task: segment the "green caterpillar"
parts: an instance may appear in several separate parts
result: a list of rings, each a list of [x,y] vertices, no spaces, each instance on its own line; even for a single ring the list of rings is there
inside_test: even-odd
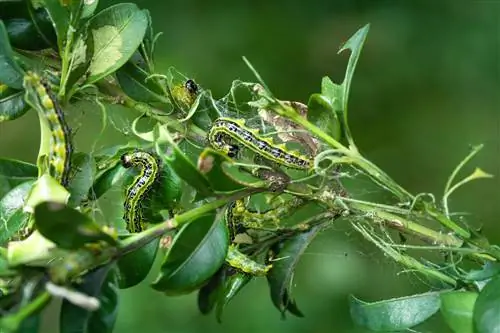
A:
[[[50,87],[49,83],[34,72],[28,72],[24,78],[24,84],[27,89],[27,100],[30,105],[37,110],[46,121],[50,130],[51,135],[50,140],[50,149],[48,158],[49,170],[49,174],[57,180],[57,181],[67,188],[70,169],[72,149],[70,129],[65,120],[64,113]],[[32,90],[36,94],[30,93]]]
[[[208,136],[208,140],[213,148],[226,154],[230,157],[236,157],[239,149],[237,145],[226,143],[226,136],[234,140],[268,160],[287,167],[297,169],[310,170],[313,166],[313,162],[310,158],[295,151],[288,151],[284,144],[277,145],[269,138],[263,138],[258,135],[258,131],[245,128],[244,121],[228,118],[218,118],[211,127]]]
[[[160,168],[158,160],[155,156],[147,152],[138,150],[132,152],[126,153],[121,156],[121,163],[126,168],[137,167],[140,169],[140,173],[134,179],[131,185],[127,188],[125,197],[124,208],[124,219],[126,223],[126,229],[131,233],[141,232],[145,227],[142,214],[141,202],[146,196],[149,190],[152,188],[158,177]]]

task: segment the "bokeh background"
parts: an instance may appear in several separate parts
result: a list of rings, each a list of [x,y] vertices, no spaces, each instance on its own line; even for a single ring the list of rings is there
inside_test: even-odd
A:
[[[367,22],[372,24],[354,76],[350,99],[350,125],[356,141],[363,153],[413,193],[428,192],[441,195],[448,175],[474,144],[485,143],[484,149],[467,171],[477,165],[498,177],[477,181],[458,191],[451,201],[451,210],[466,213],[465,218],[474,227],[482,227],[492,242],[499,243],[500,189],[500,117],[499,113],[500,71],[499,54],[500,2],[455,0],[427,1],[309,1],[293,0],[265,1],[141,0],[135,2],[142,8],[150,10],[155,30],[164,32],[157,45],[157,62],[160,73],[173,66],[219,97],[227,93],[233,79],[254,80],[241,58],[246,55],[279,98],[306,102],[310,93],[319,92],[321,77],[327,75],[340,84],[349,54],[336,55],[340,45]],[[121,292],[121,301],[116,332],[178,333],[197,332],[365,332],[353,325],[349,317],[348,296],[352,294],[369,301],[426,291],[430,288],[413,273],[405,273],[357,235],[344,223],[319,236],[303,256],[295,275],[293,294],[306,318],[287,317],[284,322],[269,300],[265,279],[255,280],[229,305],[219,325],[212,316],[198,314],[195,294],[181,297],[167,297],[149,289],[147,281],[138,287]],[[38,146],[38,122],[33,111],[19,120],[0,125],[0,155],[35,162]],[[86,149],[86,140],[95,137],[99,126],[96,122],[79,129],[79,148]],[[418,329],[425,332],[449,332],[437,316]],[[111,135],[100,142],[120,140]],[[115,2],[101,0],[100,8]]]

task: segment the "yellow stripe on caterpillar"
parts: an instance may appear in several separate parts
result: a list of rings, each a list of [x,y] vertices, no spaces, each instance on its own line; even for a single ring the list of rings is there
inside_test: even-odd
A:
[[[27,89],[28,103],[38,111],[39,115],[45,119],[48,125],[51,134],[48,160],[49,166],[49,174],[65,187],[68,186],[72,149],[70,129],[65,120],[64,113],[50,87],[49,83],[47,82],[37,74],[33,72],[28,72],[24,78],[24,84]]]
[[[213,148],[227,154],[230,157],[235,157],[238,152],[238,146],[230,144],[225,140],[225,136],[229,137],[234,140],[253,151],[257,154],[273,162],[290,168],[308,170],[313,167],[313,162],[310,158],[295,151],[291,151],[287,150],[284,144],[275,144],[271,138],[264,138],[259,135],[258,130],[246,128],[243,120],[227,118],[218,118],[213,124],[209,131],[208,138],[209,142]]]
[[[137,150],[135,151],[126,153],[121,156],[122,165],[126,168],[136,167],[140,168],[140,173],[134,179],[131,185],[126,190],[124,206],[124,218],[127,230],[131,233],[141,232],[145,227],[142,214],[141,202],[145,197],[148,191],[151,189],[158,177],[160,168],[158,160],[154,155],[145,151]]]

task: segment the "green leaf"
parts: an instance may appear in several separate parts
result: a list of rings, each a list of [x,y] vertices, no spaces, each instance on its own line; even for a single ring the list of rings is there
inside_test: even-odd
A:
[[[71,87],[85,75],[91,63],[94,51],[93,48],[94,47],[93,38],[92,34],[86,29],[81,30],[76,37],[73,48],[71,53],[71,57],[70,66],[71,64],[70,72],[67,84],[68,87]]]
[[[240,272],[233,272],[235,271],[227,273],[229,275],[226,279],[222,292],[217,301],[216,310],[216,320],[220,323],[222,318],[222,314],[225,307],[251,280],[252,276],[248,274]]]
[[[159,245],[160,239],[156,239],[140,248],[122,257],[116,262],[119,270],[118,277],[118,285],[120,289],[124,289],[132,287],[138,284],[144,280],[150,271],[156,257]]]
[[[41,313],[37,313],[37,314],[32,315],[27,318],[23,320],[20,326],[17,331],[17,333],[29,333],[38,332],[41,322]]]
[[[467,273],[464,277],[465,280],[470,281],[483,281],[491,278],[496,275],[500,275],[500,263],[496,262],[493,262],[487,261],[480,270],[472,270]]]
[[[352,50],[351,51],[343,83],[342,82],[343,91],[342,108],[344,115],[345,119],[345,123],[347,123],[347,108],[348,98],[353,77],[355,68],[357,63],[364,43],[369,30],[370,25],[368,24],[356,32],[341,48],[338,53],[340,53],[348,49]]]
[[[167,211],[169,212],[178,208],[183,192],[182,182],[178,175],[173,171],[169,165],[165,163],[161,167],[158,181],[147,196],[149,197],[147,204],[143,205],[145,209],[144,216],[150,223],[160,222],[164,221],[164,217],[160,213]]]
[[[68,190],[70,193],[70,197],[68,203],[69,206],[75,207],[79,206],[82,201],[86,196],[92,186],[93,181],[96,172],[95,163],[94,159],[88,154],[79,152],[73,155],[71,164],[72,166],[72,170],[76,170],[73,175],[71,175],[70,181],[68,185]]]
[[[129,3],[122,3],[107,8],[96,15],[90,20],[89,27],[93,37],[93,56],[89,70],[90,75],[86,83],[92,83],[112,73],[125,64],[137,49],[142,41],[148,24],[146,14],[138,8],[135,4]]]
[[[217,272],[224,262],[227,252],[229,244],[229,238],[228,231],[223,218],[218,218],[214,221],[214,213],[202,216],[183,227],[174,238],[173,243],[166,256],[162,264],[160,274],[157,279],[153,282],[152,287],[167,294],[183,294],[191,292],[199,288],[213,276]]]
[[[36,51],[46,49],[50,46],[40,34],[37,26],[31,19],[25,18],[13,18],[15,19],[5,20],[5,28],[6,28],[10,43],[14,48],[23,50]]]
[[[9,191],[16,186],[27,181],[34,180],[37,176],[38,170],[36,166],[32,164],[17,160],[6,159],[0,158],[0,199]]]
[[[499,318],[500,308],[500,276],[497,276],[491,279],[481,291],[477,299],[474,307],[473,316],[475,332],[480,333],[500,332],[500,322]]]
[[[474,292],[453,291],[455,292],[448,292],[440,294],[441,302],[441,312],[448,326],[456,333],[474,333],[473,324],[473,310],[478,294]]]
[[[34,213],[34,207],[40,203],[47,201],[58,202],[56,203],[66,204],[68,200],[70,195],[64,187],[52,177],[47,174],[43,174],[35,183],[25,204],[24,210],[30,213]]]
[[[7,250],[8,261],[10,266],[14,267],[22,265],[29,266],[40,266],[45,267],[49,265],[49,263],[59,256],[64,255],[60,252],[64,250],[57,249],[55,244],[41,235],[37,230],[34,230],[27,238],[19,241],[13,241],[9,242]]]
[[[16,275],[17,272],[11,269],[8,261],[7,254],[4,251],[0,252],[0,278],[14,276],[12,275]],[[1,298],[4,292],[2,287],[1,285],[0,290],[0,296]]]
[[[93,15],[99,3],[99,1],[97,0],[89,0],[85,1],[82,2],[84,2],[82,11],[81,18],[87,18]]]
[[[99,198],[110,189],[122,183],[128,171],[127,169],[123,167],[119,164],[117,164],[112,167],[104,171],[98,175],[89,191],[88,196],[91,200],[96,200]]]
[[[270,288],[271,300],[284,317],[286,310],[298,317],[304,316],[297,307],[294,300],[291,299],[289,287],[292,285],[292,280],[296,266],[301,256],[320,230],[320,227],[314,227],[305,232],[300,233],[295,236],[280,243],[273,247],[274,257],[281,259],[272,262],[272,267],[267,276],[268,283]]]
[[[129,61],[116,72],[116,76],[120,85],[124,92],[134,100],[147,103],[152,102],[160,102],[170,104],[169,100],[163,96],[163,92],[160,86],[153,79],[147,80],[150,75],[145,69],[140,66],[140,62],[145,62],[141,55],[137,52],[132,59],[135,61]]]
[[[202,287],[199,290],[197,300],[198,308],[202,314],[206,315],[210,313],[214,308],[218,300],[221,288],[224,288],[224,283],[226,276],[227,267],[223,266],[216,274],[212,276],[208,282]]]
[[[320,94],[314,94],[310,96],[308,104],[308,108],[307,119],[314,124],[320,128],[326,133],[336,140],[339,140],[341,137],[341,129],[339,120],[336,113],[332,107],[332,106],[326,97]]]
[[[78,291],[99,300],[100,306],[96,311],[90,311],[73,304],[66,300],[63,301],[60,312],[60,333],[75,333],[79,332],[84,333],[90,332],[95,333],[111,333],[115,324],[118,312],[118,301],[119,297],[117,285],[117,277],[114,269],[110,269],[110,265],[99,269],[85,276],[83,284],[77,286]]]
[[[69,11],[62,5],[61,1],[57,0],[40,0],[41,5],[46,8],[51,20],[57,36],[57,43],[59,52],[63,57],[63,51],[70,23]]]
[[[168,164],[171,168],[178,176],[195,189],[196,189],[201,197],[200,199],[211,195],[210,185],[207,179],[200,171],[179,148],[175,143],[172,147],[172,154],[163,157],[163,161]]]
[[[18,185],[6,194],[0,201],[0,221],[3,221],[0,224],[0,244],[3,244],[15,235],[19,230],[27,225],[29,216],[23,210],[24,204],[35,181],[28,181]]]
[[[408,329],[421,323],[426,320],[438,311],[440,306],[440,298],[439,293],[426,293],[406,297],[386,300],[377,302],[369,303],[364,302],[351,295],[350,308],[351,316],[356,324],[374,331],[396,331]]]
[[[66,249],[78,249],[88,243],[99,241],[101,240],[114,245],[118,242],[109,234],[104,232],[97,223],[87,216],[72,208],[60,203],[52,202],[43,202],[35,207],[34,215],[37,229],[43,236],[57,244],[60,247]]]
[[[19,65],[15,61],[13,56],[13,52],[10,44],[9,39],[6,28],[3,22],[0,19],[0,83],[3,83],[12,88],[17,89],[23,89],[23,72]]]
[[[212,189],[217,192],[231,192],[243,189],[244,186],[227,176],[222,167],[223,163],[232,163],[232,160],[226,156],[210,148],[206,148],[199,156],[198,165],[200,170],[208,180]]]
[[[12,89],[7,87],[6,85],[0,84],[0,123],[4,121],[13,120],[18,118],[25,114],[29,109],[29,107],[24,99],[24,91]]]
[[[57,49],[57,35],[52,21],[48,12],[45,8],[34,8],[35,1],[28,1],[28,8],[30,19],[36,29],[36,33],[26,34],[19,42],[23,45],[18,45],[14,43],[12,45],[18,48],[29,50],[41,50],[50,47]],[[8,36],[11,36],[10,31]]]

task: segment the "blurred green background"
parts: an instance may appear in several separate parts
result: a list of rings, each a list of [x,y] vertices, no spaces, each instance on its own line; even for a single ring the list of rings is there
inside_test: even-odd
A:
[[[447,176],[468,151],[470,145],[484,143],[485,148],[467,171],[477,165],[496,176],[500,175],[499,56],[500,2],[455,0],[443,1],[264,1],[140,0],[138,6],[150,10],[156,31],[164,32],[157,45],[157,61],[160,73],[173,66],[219,97],[227,93],[233,79],[255,80],[240,56],[246,56],[260,72],[274,93],[280,98],[306,102],[310,93],[319,92],[321,77],[327,75],[340,84],[349,54],[336,55],[340,45],[367,22],[372,25],[354,76],[350,99],[350,125],[356,141],[363,153],[413,193],[428,192],[441,195]],[[269,300],[265,279],[254,280],[227,308],[220,326],[212,316],[198,314],[195,294],[182,297],[166,297],[149,289],[147,283],[123,292],[116,332],[178,333],[191,332],[365,332],[353,325],[349,317],[348,295],[353,294],[368,301],[401,296],[428,290],[428,286],[414,273],[401,273],[402,269],[386,259],[351,230],[346,222],[318,237],[302,258],[294,279],[294,296],[306,318],[288,317],[284,322]],[[460,190],[452,197],[451,210],[466,213],[465,218],[473,227],[484,227],[483,232],[495,243],[499,242],[500,184],[497,177],[490,180],[480,180]],[[33,111],[17,121],[0,124],[0,155],[35,162],[38,146],[38,122]],[[99,127],[96,117],[95,123],[78,129],[78,148],[86,149],[88,139],[95,137]],[[448,332],[438,317],[418,328],[426,332]],[[100,1],[101,8],[117,1]],[[100,144],[119,138],[110,136],[103,139]],[[359,194],[363,194],[363,184],[359,184]]]

